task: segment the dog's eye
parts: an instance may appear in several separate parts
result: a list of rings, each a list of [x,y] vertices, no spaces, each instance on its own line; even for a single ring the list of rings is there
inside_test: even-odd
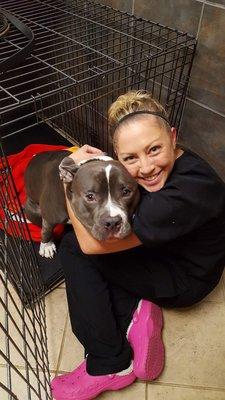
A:
[[[124,197],[127,196],[131,193],[131,190],[128,188],[124,187],[122,190],[122,193]]]
[[[85,196],[88,201],[94,201],[95,199],[95,197],[93,193],[87,193],[89,194],[85,194],[87,195]]]

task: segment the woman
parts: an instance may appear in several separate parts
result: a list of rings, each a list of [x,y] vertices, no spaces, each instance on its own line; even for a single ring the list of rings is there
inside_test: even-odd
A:
[[[61,258],[64,269],[69,310],[73,332],[84,346],[86,354],[86,360],[71,373],[55,378],[52,383],[53,397],[58,400],[82,400],[94,398],[100,393],[106,390],[115,390],[131,384],[137,378],[153,380],[161,373],[164,361],[164,350],[161,338],[162,318],[160,307],[182,307],[189,306],[203,299],[219,282],[225,262],[225,185],[210,166],[194,153],[183,149],[176,144],[176,129],[169,126],[168,117],[163,107],[146,92],[138,91],[121,95],[109,109],[109,123],[114,126],[113,137],[114,149],[118,159],[137,181],[140,187],[141,199],[133,220],[133,233],[125,239],[100,242],[90,236],[74,215],[68,203],[68,210],[76,235],[72,231],[64,237],[61,247]],[[100,154],[100,150],[85,146],[72,156],[76,162]]]

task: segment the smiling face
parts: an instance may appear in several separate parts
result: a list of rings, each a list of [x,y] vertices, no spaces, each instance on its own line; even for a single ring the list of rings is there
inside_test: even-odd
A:
[[[120,161],[135,180],[149,192],[155,192],[161,189],[167,180],[174,165],[175,160],[178,156],[179,150],[176,149],[176,128],[167,129],[164,124],[159,123],[157,117],[150,115],[144,115],[132,118],[117,128],[115,145],[115,149],[119,161]]]

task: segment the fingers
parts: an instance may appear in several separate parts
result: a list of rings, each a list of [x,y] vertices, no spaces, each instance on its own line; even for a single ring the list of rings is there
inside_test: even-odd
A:
[[[92,158],[96,156],[105,155],[100,149],[94,147],[87,144],[83,145],[83,146],[73,153],[72,153],[68,156],[73,159],[75,163],[79,163],[81,161],[86,160]]]
[[[78,155],[76,154],[77,152],[73,152],[75,153],[71,153],[68,157],[73,159],[75,163],[76,161],[79,157],[78,158],[79,154],[78,152]]]
[[[81,146],[86,149],[83,149],[88,153],[97,155],[104,154],[102,150],[99,149],[92,146],[85,144],[87,145]]]

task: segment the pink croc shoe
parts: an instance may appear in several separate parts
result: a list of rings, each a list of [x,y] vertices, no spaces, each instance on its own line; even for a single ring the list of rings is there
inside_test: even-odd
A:
[[[109,374],[111,375],[95,376],[89,375],[86,371],[86,359],[81,365],[72,372],[68,374],[58,377],[54,378],[51,383],[52,395],[55,400],[90,400],[96,398],[100,394],[105,391],[112,390],[118,390],[123,388],[129,385],[135,381],[136,377],[133,371],[125,375]]]
[[[85,359],[77,368],[72,371],[62,375],[56,376],[51,382],[51,389],[54,390],[56,389],[57,390],[59,386],[69,384],[73,381],[73,377],[74,375],[78,375],[79,371],[82,370],[84,362],[85,363],[86,363]]]
[[[163,369],[164,363],[164,346],[161,337],[161,332],[163,324],[162,313],[160,307],[149,301],[145,300],[140,300],[138,307],[134,313],[132,321],[128,329],[127,334],[128,340],[133,348],[134,356],[134,372],[137,377],[144,380],[153,380],[157,378]]]

